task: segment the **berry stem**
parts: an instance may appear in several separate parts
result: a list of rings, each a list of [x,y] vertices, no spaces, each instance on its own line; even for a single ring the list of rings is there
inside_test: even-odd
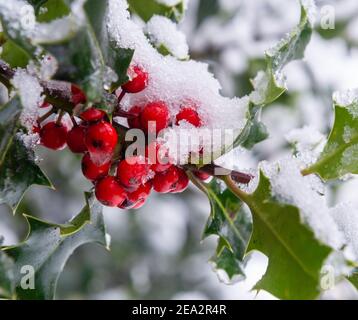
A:
[[[39,80],[40,84],[43,88],[44,93],[46,97],[45,101],[49,103],[58,109],[63,109],[71,113],[74,106],[71,100],[72,93],[71,92],[71,84],[67,82],[54,80],[45,81]],[[15,74],[15,70],[10,67],[6,62],[0,59],[0,82],[3,83],[9,90],[11,87],[11,80]]]
[[[58,117],[56,121],[56,124],[59,125],[60,125],[63,117],[65,113],[65,112],[64,110],[60,110]]]
[[[118,106],[120,104],[126,93],[123,89],[118,97]]]
[[[73,115],[70,115],[70,118],[72,122],[74,127],[78,126],[77,122]]]
[[[53,114],[55,113],[55,111],[53,107],[51,110],[50,110],[42,116],[38,118],[37,122],[39,123],[37,124],[40,124]]]

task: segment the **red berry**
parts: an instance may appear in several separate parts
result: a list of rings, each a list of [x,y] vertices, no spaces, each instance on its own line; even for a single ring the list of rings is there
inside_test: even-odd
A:
[[[60,124],[56,124],[58,123],[52,121],[43,126],[40,131],[41,143],[46,147],[54,150],[58,150],[63,149],[66,145],[66,141],[68,130],[62,123]]]
[[[152,184],[151,182],[147,182],[147,183],[140,185],[137,190],[127,194],[127,198],[122,205],[119,206],[119,208],[124,209],[137,209],[143,206],[145,203],[149,195],[152,188]]]
[[[193,172],[196,177],[203,181],[209,180],[208,179],[212,176],[207,173],[199,170]]]
[[[93,108],[90,108],[80,114],[80,118],[84,121],[91,122],[95,122],[103,119],[106,115],[106,113],[102,110],[97,109],[92,107]]]
[[[134,189],[138,187],[142,184],[145,183],[148,178],[150,172],[149,165],[145,162],[143,157],[133,156],[121,161],[118,165],[117,170],[117,175],[118,179],[124,187],[130,189]]]
[[[38,107],[41,108],[46,108],[50,106],[51,105],[47,102],[45,101]]]
[[[152,170],[157,173],[166,171],[167,170],[172,166],[168,158],[168,151],[165,147],[160,144],[156,142],[153,142],[147,146],[145,152],[146,157],[148,160],[148,162],[151,166],[151,170]]]
[[[134,106],[127,112],[134,115],[136,115],[136,117],[130,118],[128,118],[128,124],[130,128],[142,129],[141,128],[141,123],[140,116],[142,109],[140,106]]]
[[[179,178],[179,173],[176,167],[172,165],[167,171],[160,173],[156,174],[153,180],[153,187],[156,192],[163,193],[168,193],[174,191],[178,182]]]
[[[138,209],[142,207],[142,205],[143,207],[147,199],[142,199],[138,201],[132,208],[133,209]]]
[[[160,102],[153,102],[146,105],[143,110],[141,116],[141,124],[144,129],[149,132],[155,132],[157,133],[168,126],[170,117],[169,111],[167,106],[164,102],[158,101]],[[155,131],[153,127],[152,128],[154,122],[156,124]]]
[[[128,193],[127,197],[128,201],[132,203],[136,203],[141,200],[146,199],[149,195],[152,188],[152,183],[149,181],[139,186],[135,191]]]
[[[71,102],[75,105],[81,104],[86,102],[86,97],[83,91],[77,86],[73,84],[71,86],[71,94],[72,92]]]
[[[77,125],[79,126],[75,126],[68,132],[67,139],[67,144],[70,150],[74,153],[82,153],[86,151],[87,149],[85,142],[86,127],[82,125]]]
[[[125,201],[126,197],[126,193],[119,183],[115,178],[111,176],[107,176],[101,180],[96,184],[95,190],[95,194],[98,200],[103,204],[107,206],[113,207],[121,205]]]
[[[41,129],[40,128],[38,125],[33,125],[32,129],[32,133],[36,134],[37,132],[39,134]]]
[[[148,83],[148,73],[138,66],[135,66],[129,70],[129,76],[132,79],[123,85],[122,84],[122,88],[125,92],[132,93],[137,93],[143,90],[147,87]]]
[[[178,125],[180,121],[182,121],[184,120],[190,123],[194,126],[196,127],[200,127],[201,125],[201,120],[197,112],[194,108],[190,107],[185,107],[180,110],[180,111],[176,116],[176,125]]]
[[[97,165],[101,165],[109,161],[112,156],[118,140],[118,136],[116,130],[109,122],[101,121],[90,125],[87,130],[85,137],[85,142],[88,150],[91,156],[92,161]]]
[[[179,168],[177,168],[178,174],[179,174],[179,178],[174,190],[170,192],[175,193],[180,193],[182,192],[188,187],[189,183],[189,179],[187,175],[183,169]]]
[[[88,179],[92,181],[94,181],[104,177],[107,176],[110,168],[111,163],[109,162],[106,163],[102,165],[98,166],[92,161],[90,156],[87,152],[82,159],[82,171],[84,176]]]

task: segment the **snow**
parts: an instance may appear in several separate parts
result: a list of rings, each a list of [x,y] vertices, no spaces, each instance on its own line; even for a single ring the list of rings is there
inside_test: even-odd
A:
[[[312,126],[305,126],[299,129],[294,129],[285,135],[286,140],[291,144],[294,145],[297,152],[297,157],[307,165],[311,164],[315,162],[322,151],[326,142],[326,137],[320,132]]]
[[[352,203],[347,202],[345,203],[340,203],[335,207],[331,209],[330,213],[333,218],[338,226],[339,230],[344,234],[345,239],[348,244],[349,248],[354,255],[354,259],[358,259],[358,207],[353,205]]]
[[[26,38],[30,38],[34,34],[34,30],[36,21],[35,14],[33,7],[27,2],[23,0],[10,0],[12,1],[4,0],[0,0],[0,11],[2,14],[3,18],[7,25],[7,31],[10,35],[12,37],[16,38],[18,35]]]
[[[32,41],[36,44],[47,43],[57,43],[65,39],[69,38],[75,34],[85,22],[85,16],[84,12],[83,7],[85,0],[76,0],[71,3],[71,12],[68,16],[53,20],[49,22],[45,23],[36,23],[34,33],[32,37]]]
[[[29,74],[26,70],[18,69],[15,74],[12,80],[12,84],[17,91],[19,95],[22,105],[23,109],[20,118],[21,125],[25,127],[29,132],[32,132],[33,126],[36,125],[36,122],[39,115],[39,106],[44,102],[43,90],[37,78]]]
[[[208,70],[208,64],[192,61],[179,61],[171,56],[162,56],[148,41],[139,25],[135,24],[130,18],[127,2],[123,0],[110,0],[107,18],[107,27],[111,38],[121,47],[135,49],[132,63],[143,67],[149,74],[149,85],[144,91],[135,95],[126,95],[123,100],[123,108],[127,109],[134,105],[139,105],[156,100],[165,101],[169,108],[172,119],[183,104],[195,104],[205,128],[225,130],[230,128],[236,134],[240,133],[244,127],[247,120],[246,115],[248,108],[248,99],[227,98],[220,95],[221,85]],[[214,151],[218,151],[223,146],[219,145],[212,146]],[[176,128],[169,132],[167,136],[171,134],[178,135]]]
[[[301,162],[297,159],[290,157],[286,157],[272,163],[262,162],[261,166],[266,176],[270,179],[273,195],[280,200],[298,207],[300,209],[301,219],[311,227],[317,239],[337,250],[343,246],[344,242],[344,238],[332,217],[324,195],[324,185],[318,177],[313,175],[306,176],[302,176],[300,170],[302,166]]]
[[[184,33],[177,30],[177,25],[168,18],[158,15],[154,15],[148,22],[145,30],[151,41],[158,49],[161,45],[168,49],[171,54],[179,59],[187,59],[189,50]]]

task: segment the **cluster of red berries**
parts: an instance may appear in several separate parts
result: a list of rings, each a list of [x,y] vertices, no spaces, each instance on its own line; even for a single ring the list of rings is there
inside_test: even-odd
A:
[[[81,124],[74,123],[73,127],[70,131],[60,119],[49,122],[40,128],[35,129],[39,133],[42,145],[51,149],[58,150],[62,149],[67,145],[72,152],[84,154],[82,160],[82,171],[85,177],[94,183],[96,198],[105,205],[125,209],[137,209],[144,205],[152,189],[160,193],[178,193],[184,191],[189,183],[189,179],[184,169],[170,163],[167,154],[167,150],[159,142],[153,142],[146,147],[145,155],[136,155],[119,161],[114,159],[118,142],[118,135],[116,129],[112,125],[104,111],[91,107],[80,114]],[[128,124],[130,128],[139,128],[148,132],[152,130],[149,123],[154,122],[156,126],[156,133],[170,125],[170,116],[168,108],[164,102],[159,101],[149,103],[143,107],[135,106],[129,110]],[[122,86],[122,96],[126,93],[137,93],[145,89],[148,83],[148,74],[138,66],[131,69],[132,79]],[[201,126],[201,120],[195,109],[191,107],[183,107],[176,117],[176,123],[184,120],[197,127]],[[81,90],[73,85],[72,90],[72,101],[75,105],[84,103],[87,99]],[[209,176],[202,172],[194,172],[199,178],[205,180]]]

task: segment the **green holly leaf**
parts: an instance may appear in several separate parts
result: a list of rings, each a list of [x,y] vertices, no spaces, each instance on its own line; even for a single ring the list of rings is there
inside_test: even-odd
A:
[[[262,289],[267,291],[281,299],[315,299],[320,293],[319,286],[320,272],[324,262],[332,250],[332,249],[321,243],[315,238],[314,234],[309,227],[302,222],[298,208],[294,206],[283,203],[272,197],[270,180],[261,172],[259,185],[255,192],[251,195],[247,195],[244,200],[250,208],[253,218],[253,233],[248,246],[247,253],[253,250],[257,250],[265,254],[269,258],[269,262],[266,272],[260,281],[256,284],[254,289],[258,290]]]
[[[59,69],[61,73],[57,75],[57,78],[79,84],[85,92],[89,101],[96,103],[104,102],[105,88],[111,91],[128,80],[127,73],[127,69],[131,61],[133,54],[133,50],[118,48],[115,42],[111,40],[106,24],[104,24],[108,4],[108,0],[99,1],[93,0],[89,0],[84,4],[84,9],[87,17],[86,22],[82,29],[73,37],[57,44],[53,45],[45,46],[58,60],[60,67]]]
[[[224,270],[230,280],[238,276],[244,277],[244,271],[243,269],[245,264],[244,257],[249,239],[251,234],[252,226],[251,218],[242,209],[242,202],[228,190],[222,191],[219,182],[213,180],[210,185],[204,186],[209,199],[211,207],[211,212],[204,231],[203,238],[214,235],[219,237],[217,249],[215,255],[210,259],[217,270]]]
[[[253,104],[262,106],[271,103],[283,94],[287,89],[285,85],[285,80],[282,71],[285,66],[291,61],[303,58],[305,49],[311,38],[313,27],[312,19],[311,17],[313,8],[306,7],[301,0],[301,16],[299,24],[292,30],[288,36],[279,42],[276,46],[265,53],[267,66],[265,71],[260,71],[252,82],[255,90],[251,93],[250,97]]]
[[[15,289],[13,267],[14,264],[12,259],[5,254],[6,253],[1,250],[0,251],[0,298],[11,299],[14,297]],[[2,239],[0,236],[0,246],[2,243]]]
[[[185,10],[185,5],[184,0],[178,1],[177,5],[170,6],[166,5],[155,0],[128,0],[129,7],[131,11],[136,13],[139,16],[146,22],[150,20],[153,15],[160,15],[165,16],[169,18],[175,22],[179,22],[183,18]]]
[[[16,133],[18,130],[18,121],[21,111],[21,105],[19,97],[15,97],[6,104],[0,108],[0,204],[6,203],[16,212],[17,207],[26,191],[31,185],[36,184],[51,187],[53,187],[46,176],[36,164],[34,160],[35,157],[33,151],[26,149],[22,142],[16,138]]]
[[[334,124],[326,145],[323,151],[315,164],[303,171],[303,174],[317,173],[323,180],[330,180],[340,178],[347,174],[358,174],[358,100],[354,100],[351,104],[345,106],[339,105],[339,103],[335,101],[335,119]]]
[[[252,106],[249,109],[250,115],[244,128],[238,137],[234,140],[234,147],[241,146],[247,149],[251,149],[255,145],[260,142],[268,138],[269,134],[267,128],[264,123],[260,122],[261,107]]]
[[[14,261],[14,272],[16,288],[16,294],[19,299],[54,299],[57,282],[60,275],[68,259],[71,255],[79,246],[89,243],[96,243],[108,247],[106,232],[102,212],[102,207],[91,194],[86,194],[86,205],[80,213],[66,225],[60,225],[51,223],[29,216],[25,216],[29,225],[29,233],[25,241],[16,246],[4,248],[6,254],[10,256]],[[27,274],[30,278],[25,278]]]

